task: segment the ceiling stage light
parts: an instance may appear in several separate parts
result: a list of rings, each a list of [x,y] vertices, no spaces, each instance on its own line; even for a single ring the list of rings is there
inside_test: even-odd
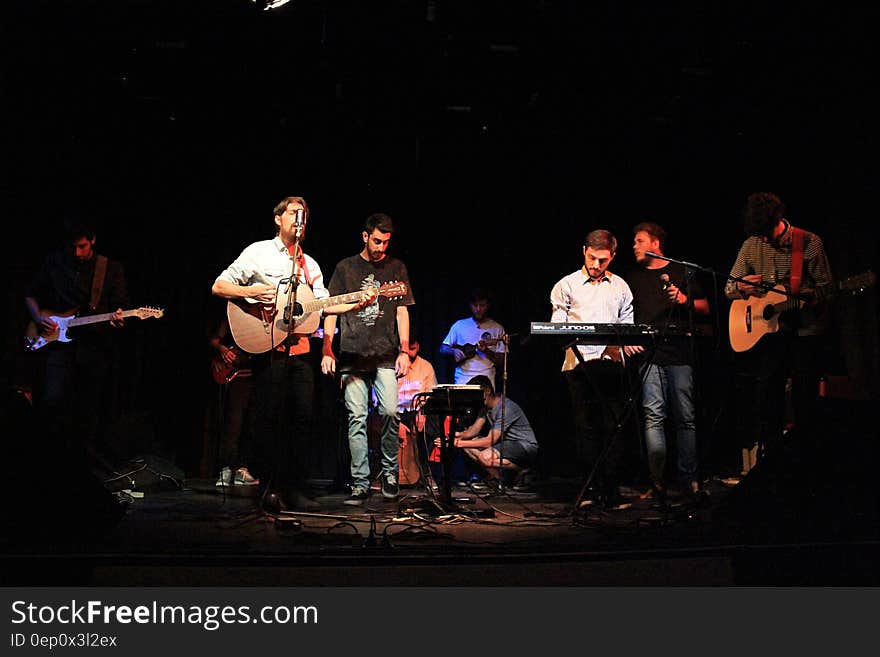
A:
[[[291,1],[289,0],[251,0],[260,7],[267,11],[273,9],[280,7]]]

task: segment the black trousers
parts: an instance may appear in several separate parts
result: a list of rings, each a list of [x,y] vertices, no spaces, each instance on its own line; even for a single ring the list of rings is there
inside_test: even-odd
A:
[[[280,352],[272,352],[254,361],[255,397],[252,405],[255,414],[253,444],[255,474],[272,489],[299,488],[310,469],[308,461],[313,429],[314,401],[314,374],[312,362],[308,354],[289,356]]]
[[[237,377],[219,389],[220,398],[219,402],[220,418],[217,467],[230,466],[234,470],[243,465],[250,465],[254,454],[251,448],[252,422],[247,422],[249,408],[254,395],[255,382],[253,375]]]
[[[586,477],[595,471],[591,486],[599,494],[617,496],[620,483],[622,460],[627,437],[623,428],[615,433],[616,426],[623,420],[629,389],[629,381],[625,368],[618,363],[606,360],[590,360],[564,373],[570,393],[575,433],[574,437],[576,457]]]
[[[817,430],[819,402],[819,379],[821,375],[825,341],[823,336],[797,336],[787,331],[763,336],[752,349],[737,355],[737,372],[747,380],[745,399],[739,400],[738,407],[750,415],[751,421],[745,428],[747,435],[743,436],[743,447],[750,447],[755,444],[765,448],[774,444],[782,437],[785,418],[786,402],[786,384],[789,377],[792,381],[792,413],[795,426],[806,433]]]

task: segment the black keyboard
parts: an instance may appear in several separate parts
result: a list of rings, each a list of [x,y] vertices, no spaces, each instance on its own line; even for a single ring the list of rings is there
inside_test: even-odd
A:
[[[607,336],[628,335],[652,335],[656,333],[655,329],[650,325],[642,324],[598,323],[554,322],[531,322],[531,334],[579,335],[590,334]]]
[[[575,336],[583,343],[604,344],[617,342],[620,338],[625,337],[629,340],[652,341],[658,332],[651,326],[644,324],[625,324],[558,322],[531,322],[531,335],[538,335]]]

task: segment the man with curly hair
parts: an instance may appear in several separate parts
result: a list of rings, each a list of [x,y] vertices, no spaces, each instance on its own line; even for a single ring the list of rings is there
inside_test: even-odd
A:
[[[730,300],[745,299],[767,292],[760,285],[783,286],[802,306],[780,314],[780,331],[763,335],[752,348],[738,354],[740,370],[753,379],[752,412],[755,418],[754,432],[744,446],[744,473],[754,466],[759,451],[779,440],[783,434],[786,381],[791,377],[794,422],[803,428],[811,424],[817,398],[822,340],[828,321],[827,295],[833,288],[832,274],[821,238],[816,234],[793,226],[787,217],[786,206],[777,195],[766,191],[748,195],[742,214],[746,239],[740,248],[725,288],[725,294]]]

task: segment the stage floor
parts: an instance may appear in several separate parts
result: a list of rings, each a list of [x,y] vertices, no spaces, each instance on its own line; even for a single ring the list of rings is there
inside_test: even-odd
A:
[[[180,490],[147,491],[130,501],[123,516],[102,532],[84,536],[53,527],[52,519],[21,529],[5,541],[2,576],[6,585],[173,586],[363,586],[491,586],[825,584],[877,583],[879,555],[875,504],[851,504],[847,512],[827,515],[843,496],[865,495],[864,489],[843,491],[817,481],[808,491],[790,476],[779,475],[770,462],[736,484],[716,475],[704,481],[707,494],[701,504],[671,493],[667,511],[660,509],[645,487],[629,489],[627,510],[607,511],[592,507],[574,511],[583,482],[549,478],[535,483],[530,492],[477,490],[457,484],[450,489],[455,508],[437,504],[438,495],[423,487],[402,488],[399,500],[385,500],[377,490],[363,507],[344,506],[345,492],[320,488],[328,482],[314,482],[320,512],[282,514],[282,521],[261,511],[257,488],[236,487],[227,495],[210,480],[186,480]],[[82,512],[71,507],[54,513]]]

